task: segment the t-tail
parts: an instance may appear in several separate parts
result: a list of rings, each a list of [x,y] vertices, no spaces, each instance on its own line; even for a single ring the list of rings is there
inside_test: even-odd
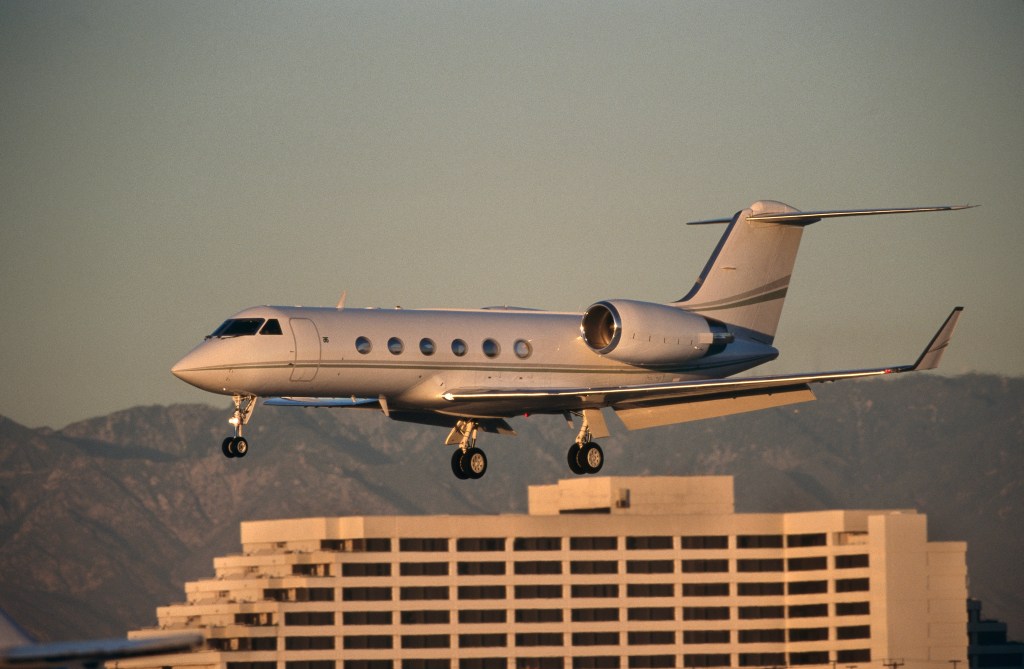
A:
[[[741,334],[760,343],[772,344],[777,329],[804,227],[825,218],[959,210],[970,205],[802,212],[778,201],[760,200],[730,218],[699,221],[690,224],[728,223],[728,227],[690,292],[675,304],[713,320],[729,324]]]

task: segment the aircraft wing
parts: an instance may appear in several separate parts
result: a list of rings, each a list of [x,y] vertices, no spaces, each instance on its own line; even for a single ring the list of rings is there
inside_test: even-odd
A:
[[[613,408],[629,429],[638,429],[743,412],[813,400],[810,384],[936,368],[949,343],[963,307],[957,307],[951,313],[914,364],[892,367],[791,375],[689,381],[631,386],[588,388],[474,389],[448,391],[442,396],[451,403],[494,405],[516,402],[535,406],[534,412],[606,407]]]

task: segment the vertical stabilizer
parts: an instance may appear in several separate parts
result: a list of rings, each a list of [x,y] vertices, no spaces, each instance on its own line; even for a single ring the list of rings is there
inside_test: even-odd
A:
[[[773,342],[793,269],[804,225],[814,221],[804,219],[783,223],[750,219],[767,214],[798,213],[796,209],[780,202],[763,200],[736,214],[694,286],[677,304],[694,313],[732,325],[754,340],[768,344]]]

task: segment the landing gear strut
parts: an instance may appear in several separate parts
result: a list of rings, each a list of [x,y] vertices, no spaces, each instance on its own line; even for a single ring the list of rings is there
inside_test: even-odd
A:
[[[222,451],[225,457],[229,458],[244,457],[248,452],[248,442],[242,435],[243,426],[248,423],[255,407],[257,398],[252,396],[233,395],[234,411],[228,422],[234,426],[234,436],[225,438],[222,444]]]
[[[487,458],[483,451],[475,446],[477,435],[477,422],[470,419],[461,419],[453,428],[446,441],[446,445],[458,444],[451,457],[451,467],[454,475],[461,480],[481,478],[485,474],[487,467]]]
[[[570,470],[576,475],[595,474],[602,469],[604,462],[603,451],[597,443],[593,441],[590,426],[586,412],[583,412],[581,426],[575,441],[569,449],[567,455],[567,460]],[[567,421],[572,423],[570,414],[566,414]]]

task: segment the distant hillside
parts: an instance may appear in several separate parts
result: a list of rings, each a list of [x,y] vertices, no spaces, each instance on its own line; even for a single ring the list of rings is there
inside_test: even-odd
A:
[[[248,433],[252,452],[243,460],[227,460],[219,452],[229,412],[200,406],[140,407],[71,425],[62,430],[29,429],[0,417],[0,605],[45,639],[120,634],[155,622],[155,607],[182,600],[184,582],[212,574],[212,557],[238,551],[240,520],[346,514],[525,512],[527,485],[569,477],[564,452],[575,435],[557,416],[514,420],[519,438],[484,435],[480,442],[491,460],[488,475],[480,481],[457,481],[451,474],[444,430],[393,422],[372,411],[258,407]],[[1009,621],[1011,637],[1024,638],[1024,457],[1024,380],[972,375],[955,378],[916,376],[817,387],[818,403],[632,433],[619,430],[603,443],[608,461],[602,475],[735,475],[740,511],[913,507],[928,513],[932,539],[969,541],[970,594],[983,600],[986,614]]]

